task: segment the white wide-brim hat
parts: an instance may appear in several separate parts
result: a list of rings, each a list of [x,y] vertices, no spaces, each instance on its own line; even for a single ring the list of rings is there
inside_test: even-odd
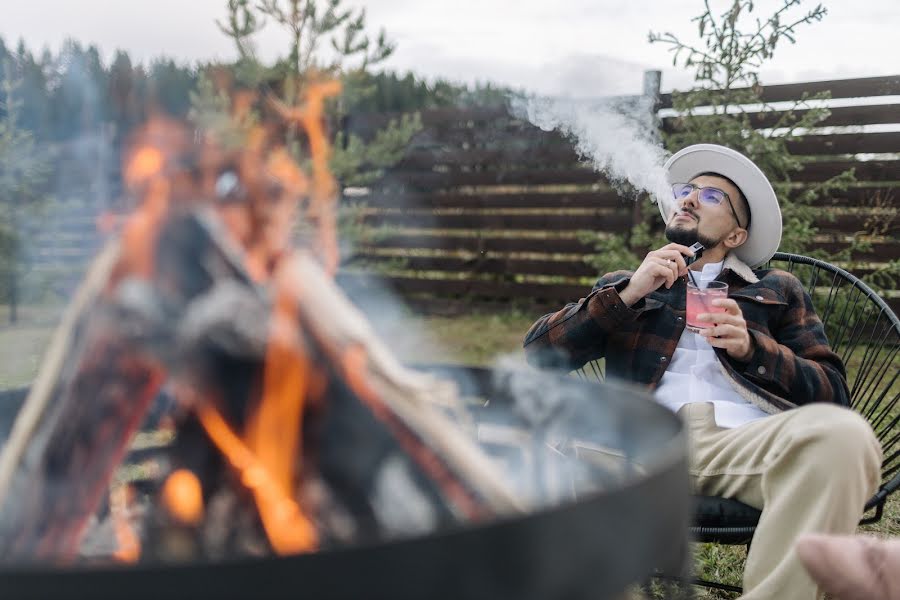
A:
[[[698,144],[686,147],[669,158],[664,167],[670,183],[686,183],[702,173],[716,173],[725,176],[736,184],[747,200],[751,213],[751,221],[746,242],[731,253],[751,267],[756,267],[768,261],[778,249],[782,235],[782,216],[776,195],[767,177],[752,161],[742,154],[724,146],[712,144]],[[671,216],[666,214],[665,203],[659,202],[659,207],[664,220],[668,221]]]

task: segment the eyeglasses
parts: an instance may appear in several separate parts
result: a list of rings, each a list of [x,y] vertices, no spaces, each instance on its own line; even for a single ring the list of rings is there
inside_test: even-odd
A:
[[[675,199],[682,199],[691,195],[695,189],[698,191],[698,197],[701,203],[712,205],[719,205],[726,199],[728,204],[739,227],[744,227],[741,224],[729,195],[724,191],[718,188],[709,186],[700,186],[690,183],[674,183],[672,188]]]

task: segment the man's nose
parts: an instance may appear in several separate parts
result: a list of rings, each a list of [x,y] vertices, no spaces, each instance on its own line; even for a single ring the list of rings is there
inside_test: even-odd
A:
[[[681,208],[688,207],[696,209],[698,205],[699,196],[699,192],[697,189],[693,189],[688,195],[683,197],[679,199],[679,207]]]

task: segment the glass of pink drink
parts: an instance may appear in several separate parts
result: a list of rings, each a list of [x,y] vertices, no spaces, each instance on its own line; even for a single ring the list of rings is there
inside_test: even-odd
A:
[[[689,280],[687,284],[686,311],[686,321],[688,330],[697,332],[712,325],[712,323],[698,320],[698,315],[704,313],[723,313],[727,311],[724,307],[712,305],[714,299],[727,298],[728,290],[728,283],[716,281],[709,282],[706,288],[697,287]]]

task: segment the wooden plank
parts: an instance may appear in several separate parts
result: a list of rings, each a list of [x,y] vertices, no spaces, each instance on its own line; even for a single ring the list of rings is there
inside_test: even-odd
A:
[[[482,255],[472,258],[463,258],[452,256],[414,256],[404,257],[398,267],[405,270],[426,271],[444,271],[474,274],[486,273],[495,274],[519,274],[576,277],[594,277],[600,274],[583,259],[556,260],[550,259],[486,258]],[[853,252],[853,259],[873,263],[884,262],[900,258],[900,244],[879,244],[868,252]],[[361,253],[347,261],[345,265],[362,264],[395,263],[397,257],[392,256],[365,254]],[[812,244],[810,250],[825,249],[831,252],[836,252],[846,247],[846,244],[832,243]],[[872,270],[859,268],[853,271],[859,276]]]
[[[767,102],[777,102],[799,100],[804,93],[812,95],[826,91],[830,92],[832,98],[873,97],[891,95],[900,95],[900,75],[878,77],[808,82],[762,86],[762,101]],[[505,107],[446,107],[441,108],[418,111],[424,127],[428,128],[441,127],[465,128],[492,124],[498,121],[517,121]],[[350,115],[346,127],[350,132],[371,131],[384,127],[390,120],[400,118],[403,113],[370,113]],[[671,93],[660,94],[659,108],[671,108]]]
[[[574,238],[555,238],[539,239],[523,237],[462,237],[431,235],[394,235],[380,237],[372,244],[358,246],[356,253],[370,256],[379,249],[399,249],[404,250],[423,249],[435,251],[478,253],[533,253],[587,255],[595,252],[595,244]],[[857,253],[853,257],[861,260],[888,261],[900,258],[900,241],[873,243],[871,252]],[[816,242],[810,245],[812,249],[821,249],[832,253],[840,251],[847,247],[847,243],[837,242]]]
[[[459,187],[480,186],[578,185],[608,184],[603,173],[587,168],[577,168],[555,169],[487,169],[476,171],[466,171],[452,170],[445,172],[414,170],[391,171],[388,176],[374,186],[375,190],[406,189],[429,191],[448,190]],[[792,175],[793,182],[817,182],[826,180],[850,168],[854,168],[857,180],[862,182],[900,181],[900,160],[887,160],[865,161],[834,159],[836,160],[807,162],[802,170]]]
[[[487,166],[492,169],[508,167],[521,168],[537,168],[560,167],[575,168],[583,162],[571,145],[559,143],[540,146],[520,146],[500,144],[490,149],[482,148],[464,149],[449,147],[432,150],[420,149],[413,149],[395,165],[400,169],[423,169],[432,170],[435,166],[458,167],[474,167]]]
[[[900,152],[900,132],[884,132],[882,133],[864,133],[821,135],[809,135],[800,140],[791,141],[787,142],[787,148],[792,154],[799,155],[842,154],[871,153],[893,153]]]
[[[623,211],[613,214],[564,215],[555,214],[539,215],[525,214],[508,215],[504,214],[453,214],[449,215],[421,214],[373,214],[363,216],[363,222],[368,225],[378,226],[444,229],[486,230],[569,231],[583,231],[624,232],[631,224],[631,216]],[[863,213],[833,215],[825,213],[813,223],[823,232],[851,233],[863,230],[866,223],[873,216]],[[900,222],[895,222],[890,228],[890,232],[900,231]]]
[[[549,300],[563,303],[577,300],[590,292],[592,286],[582,285],[524,283],[476,280],[425,279],[406,277],[386,277],[381,280],[400,294],[416,294],[458,297],[507,299],[516,298],[529,298],[533,300]],[[357,285],[361,277],[363,286],[370,276],[343,272],[338,275],[338,284],[342,286]]]
[[[623,231],[631,225],[630,213],[620,212],[615,214],[562,215],[556,214],[518,214],[514,215],[502,214],[463,214],[459,215],[411,214],[372,214],[363,216],[363,222],[368,225],[377,226],[480,230],[490,229],[499,230],[577,231],[584,230],[609,231]]]
[[[505,146],[512,145],[529,148],[537,146],[558,145],[571,145],[571,139],[557,130],[545,131],[529,123],[517,122],[508,122],[470,128],[423,131],[415,137],[411,145],[424,147],[435,146],[443,146],[466,149],[491,147],[499,144]]]
[[[832,98],[846,98],[894,95],[900,94],[900,75],[808,82],[763,86],[761,95],[764,102],[771,102],[788,101],[800,99],[805,94],[812,95],[824,92],[830,92]],[[672,108],[671,94],[660,94],[660,108]]]
[[[546,275],[573,277],[598,277],[597,269],[590,266],[582,260],[547,260],[496,258],[476,258],[470,259],[434,256],[430,257],[406,257],[399,268],[416,271],[443,271],[455,273],[508,275],[513,274]],[[375,256],[361,257],[368,263],[386,262],[395,258],[391,257]],[[348,265],[353,265],[356,261],[350,261]]]
[[[629,209],[636,200],[621,196],[612,189],[593,192],[484,194],[434,193],[390,193],[386,192],[345,198],[343,202],[348,205],[363,205],[370,208],[423,209],[574,209]],[[893,187],[852,187],[843,191],[835,192],[833,196],[819,201],[830,206],[859,207],[871,206],[874,197],[881,197],[884,206],[900,206],[900,190]],[[800,189],[791,195],[801,194]]]
[[[433,298],[440,304],[448,299],[489,300],[507,303],[526,301],[534,305],[549,306],[560,308],[567,303],[577,301],[590,293],[591,285],[521,283],[498,281],[472,280],[426,279],[407,277],[384,277],[377,280],[403,296],[423,296]],[[337,283],[343,287],[352,286],[359,288],[374,280],[372,275],[342,272],[337,275]],[[895,312],[900,310],[900,297],[886,298],[887,303]]]
[[[802,170],[793,176],[794,181],[803,182],[815,182],[824,181],[841,173],[848,169],[853,167],[857,181],[900,181],[900,160],[857,161],[853,160],[831,160],[827,161],[820,161],[808,162],[804,165]]]
[[[492,148],[476,148],[464,149],[452,147],[443,147],[436,149],[412,149],[396,166],[401,169],[432,169],[436,166],[455,168],[466,167],[485,167],[493,169],[514,166],[518,168],[545,168],[549,166],[558,166],[574,167],[584,162],[568,143],[548,143],[543,145],[528,145],[500,144]],[[863,133],[820,135],[810,135],[801,139],[787,142],[788,151],[796,155],[814,155],[872,153],[891,153],[900,152],[900,132],[880,132],[876,133]]]
[[[445,306],[449,302],[464,300],[467,305],[480,301],[492,301],[502,305],[501,310],[508,310],[510,305],[525,303],[535,307],[537,313],[561,308],[569,302],[575,302],[587,295],[592,287],[585,285],[521,283],[474,280],[422,279],[406,277],[384,277],[376,279],[382,284],[391,288],[398,294],[407,298],[415,296],[420,307],[432,302],[437,306]],[[343,287],[363,287],[373,280],[372,275],[342,272],[337,275],[337,283]],[[900,297],[885,298],[889,307],[896,313],[900,310]]]
[[[872,243],[871,250],[864,252],[856,251],[852,253],[852,259],[869,262],[885,262],[900,259],[900,240],[892,243],[886,242],[880,242]],[[848,244],[841,242],[817,242],[810,245],[811,250],[823,250],[830,253],[837,253],[847,248]]]
[[[488,169],[476,171],[461,171],[457,170],[442,172],[427,170],[391,170],[388,176],[375,185],[376,189],[383,188],[401,187],[431,191],[467,186],[485,186],[504,185],[515,186],[560,184],[585,185],[608,182],[603,173],[587,168],[573,165],[569,168],[548,169],[540,168],[530,168]]]
[[[445,296],[417,296],[404,298],[408,307],[420,314],[449,316],[465,314],[470,315],[473,311],[507,313],[513,307],[520,311],[527,311],[534,314],[535,321],[542,315],[559,310],[567,303],[575,299],[538,299],[530,300],[520,297],[513,298],[495,297],[477,300],[449,298]],[[900,298],[889,298],[885,301],[895,314],[900,314]]]
[[[876,219],[880,218],[863,212],[862,213],[844,214],[836,215],[832,216],[827,213],[816,219],[814,223],[821,233],[842,234],[848,234],[863,231],[867,223],[874,218]],[[889,229],[892,232],[900,231],[900,220],[896,220]],[[887,236],[890,232],[883,232]]]
[[[589,242],[583,242],[576,238],[552,238],[540,239],[520,237],[471,237],[424,235],[407,235],[396,234],[381,236],[367,247],[378,248],[415,249],[419,248],[455,252],[481,253],[486,252],[533,252],[571,254],[587,254],[594,251],[594,245]],[[363,245],[356,250],[365,254],[367,246]]]
[[[900,95],[900,75],[807,82],[762,86],[762,101],[773,102],[799,100],[804,93],[811,95],[826,91],[830,92],[832,98],[844,98]],[[491,124],[499,120],[515,120],[506,107],[471,107],[465,108],[445,107],[441,108],[418,111],[424,127],[475,127],[486,124]],[[349,131],[373,131],[385,126],[389,120],[399,118],[403,113],[371,113],[350,115],[346,125]],[[671,108],[671,94],[660,94],[659,108]]]
[[[900,123],[900,103],[840,107],[830,108],[830,115],[818,123],[816,127],[839,126],[855,126],[877,124],[889,124]],[[770,128],[776,126],[784,114],[784,111],[774,111],[758,112],[750,114],[751,125],[755,128]],[[662,120],[662,128],[668,132],[674,132],[681,128],[680,117],[667,117]],[[809,110],[798,110],[794,112],[795,118],[787,123],[795,122],[807,114]],[[692,118],[703,120],[705,116],[696,116]]]
[[[831,196],[817,200],[817,206],[838,207],[871,208],[877,204],[882,207],[894,206],[900,208],[900,189],[892,187],[862,187],[854,186],[842,191],[834,191]],[[789,196],[795,197],[801,194],[803,190],[795,190]]]
[[[900,103],[868,105],[829,108],[830,115],[816,125],[817,127],[856,126],[878,124],[891,124],[900,123]],[[781,113],[756,113],[751,120],[755,128],[769,128],[776,125]],[[803,110],[794,112],[798,120],[810,111]]]
[[[569,148],[572,144],[572,139],[555,131],[545,131],[528,124],[519,126],[502,128],[490,127],[460,130],[438,131],[429,130],[421,133],[409,144],[410,149],[418,149],[435,152],[445,149],[460,149],[464,150],[506,148],[528,149],[560,146]]]
[[[491,194],[461,194],[457,193],[437,194],[395,194],[381,193],[345,199],[348,204],[362,204],[369,207],[386,208],[434,208],[496,209],[513,208],[533,209],[544,208],[618,208],[626,205],[630,207],[633,200],[621,197],[613,189],[594,192]]]
[[[573,299],[530,299],[523,297],[506,298],[502,297],[481,298],[476,300],[468,298],[461,299],[444,296],[409,295],[401,298],[407,308],[418,314],[434,316],[447,316],[470,315],[474,312],[493,314],[506,314],[513,308],[518,311],[523,311],[533,315],[535,321],[542,315],[559,310]],[[890,298],[885,301],[895,312],[900,315],[900,298]],[[343,275],[339,274],[337,281],[341,282]]]
[[[551,255],[588,255],[596,252],[595,244],[588,242],[582,242],[576,238],[538,239],[521,237],[517,238],[485,238],[424,235],[391,235],[367,246],[360,246],[355,249],[355,256],[374,261],[394,260],[395,256],[388,256],[378,253],[386,249],[401,250],[412,250],[423,249],[450,252],[464,252],[472,254],[532,253]],[[852,257],[857,260],[876,262],[884,262],[900,259],[900,242],[875,242],[870,251],[855,253]],[[810,245],[810,250],[823,250],[834,253],[843,250],[849,244],[833,242],[815,242]],[[468,259],[456,259],[469,263]]]
[[[789,101],[795,99],[800,99],[804,94],[811,95],[829,91],[831,98],[849,98],[894,95],[900,94],[900,75],[832,80],[763,86],[762,98],[766,102]]]
[[[424,128],[451,127],[461,127],[481,125],[492,123],[498,120],[513,119],[506,107],[470,107],[466,108],[450,107],[441,108],[418,111]],[[400,119],[404,113],[377,113],[355,114],[350,115],[345,125],[346,131],[366,137],[370,136],[373,132],[386,126],[390,120]]]

